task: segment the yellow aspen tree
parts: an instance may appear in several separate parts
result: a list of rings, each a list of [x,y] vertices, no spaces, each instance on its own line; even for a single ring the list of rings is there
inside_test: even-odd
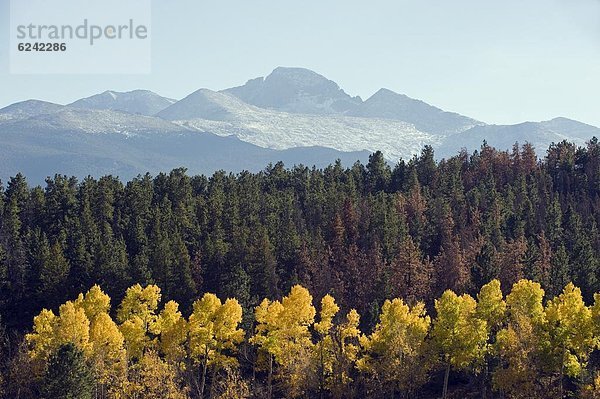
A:
[[[60,306],[58,316],[47,310],[43,310],[34,320],[33,333],[28,335],[26,339],[31,348],[30,356],[34,359],[46,361],[51,353],[55,351],[62,345],[72,343],[83,352],[86,358],[93,366],[98,379],[96,394],[101,398],[107,395],[106,387],[116,385],[123,381],[126,369],[126,360],[122,334],[108,313],[110,306],[110,299],[98,286],[94,286],[86,295],[80,294],[75,301],[69,301]]]
[[[194,302],[193,307],[193,311],[189,319],[189,346],[192,358],[196,361],[200,363],[202,372],[200,379],[200,397],[204,397],[206,378],[209,361],[213,360],[211,356],[215,345],[215,320],[217,311],[221,306],[221,302],[217,296],[207,292],[201,299]]]
[[[192,358],[201,365],[200,390],[200,397],[204,395],[207,371],[211,367],[213,378],[220,368],[237,366],[237,360],[229,354],[235,351],[238,344],[244,340],[244,330],[237,328],[242,320],[242,307],[235,299],[227,299],[224,304],[213,294],[207,293],[193,304],[193,312],[189,319],[189,346]],[[211,395],[213,391],[215,378],[211,387]]]
[[[477,296],[477,303],[476,314],[477,318],[486,322],[488,341],[485,349],[481,382],[482,382],[482,396],[484,399],[487,395],[487,389],[489,377],[489,364],[491,359],[495,354],[495,350],[494,341],[496,334],[503,325],[506,315],[506,303],[503,297],[500,281],[495,279],[484,285],[480,290]]]
[[[80,294],[75,303],[83,308],[87,317],[91,322],[98,314],[108,314],[110,310],[110,297],[102,291],[99,285],[95,285],[84,295]]]
[[[255,309],[255,319],[257,324],[255,330],[255,335],[250,338],[250,343],[257,345],[267,358],[267,369],[268,373],[267,382],[267,398],[272,399],[272,386],[274,366],[275,359],[283,358],[281,342],[284,338],[280,330],[283,328],[280,321],[280,315],[283,311],[283,305],[278,301],[272,302],[265,298]]]
[[[90,322],[90,359],[97,377],[97,383],[96,394],[99,398],[103,398],[123,384],[126,376],[127,367],[126,360],[126,353],[124,345],[124,337],[116,324],[109,315],[110,307],[110,298],[98,285],[94,285],[85,295],[80,294],[75,304],[83,309]]]
[[[187,340],[188,332],[187,322],[179,310],[179,304],[174,301],[168,301],[159,315],[158,321],[160,332],[160,349],[166,360],[171,363],[182,367],[186,354],[186,349],[185,345]]]
[[[54,327],[54,347],[57,348],[64,344],[72,343],[87,356],[89,356],[91,347],[89,340],[89,333],[90,323],[85,313],[84,309],[78,306],[73,301],[68,301],[59,307],[59,316]]]
[[[29,354],[32,359],[37,360],[46,360],[51,352],[55,350],[54,333],[55,325],[57,321],[57,317],[51,310],[43,309],[40,314],[34,317],[33,329],[32,333],[26,335],[25,338],[30,350]]]
[[[600,337],[600,293],[596,293],[595,295],[594,293],[594,303],[591,308],[592,314],[592,320],[594,331],[595,336]]]
[[[489,333],[496,331],[501,327],[505,319],[507,306],[501,290],[500,281],[495,279],[483,286],[477,296],[477,301],[476,314],[479,319],[486,321],[486,326]]]
[[[126,353],[124,346],[124,338],[117,325],[107,313],[98,313],[90,324],[91,362],[94,368],[98,383],[97,392],[97,396],[101,398],[106,397],[109,392],[119,389],[126,379],[127,364]]]
[[[591,309],[585,305],[580,289],[569,283],[564,289],[562,293],[549,302],[546,307],[546,318],[552,352],[557,361],[559,369],[559,396],[564,397],[563,382],[565,375],[574,378],[580,377],[586,365],[588,357],[595,346],[592,313]]]
[[[268,366],[267,397],[272,398],[272,391],[273,363],[277,363],[281,369],[280,377],[286,384],[288,397],[296,397],[303,394],[309,366],[307,361],[312,350],[309,328],[313,323],[316,312],[312,302],[312,297],[306,288],[296,284],[291,290],[288,296],[284,297],[281,302],[264,299],[255,310],[256,327],[255,334],[250,341],[257,346],[268,357]]]
[[[45,365],[51,354],[55,352],[61,345],[72,343],[88,357],[90,354],[91,346],[89,342],[89,328],[90,324],[83,309],[70,300],[64,304],[60,306],[58,316],[51,311],[44,309],[34,319],[33,332],[26,335],[25,340],[29,349],[28,353],[33,362],[32,365],[37,376],[42,374],[45,368]]]
[[[157,321],[158,317],[157,313],[158,305],[161,299],[160,288],[154,285],[150,285],[144,288],[137,284],[127,289],[126,294],[120,305],[117,314],[117,319],[121,323],[119,327],[125,339],[127,353],[130,358],[140,358],[144,350],[156,347],[156,336],[160,333]]]
[[[344,322],[333,330],[333,341],[335,353],[335,362],[333,365],[333,379],[331,386],[332,395],[336,399],[342,398],[346,394],[348,385],[353,381],[349,374],[354,369],[360,347],[358,343],[360,335],[359,325],[360,323],[360,316],[355,309],[351,309],[347,314]]]
[[[358,369],[374,377],[377,387],[385,387],[388,396],[393,397],[396,392],[401,391],[409,395],[418,387],[425,382],[426,370],[423,359],[425,342],[431,322],[430,317],[426,315],[424,304],[419,302],[411,308],[401,299],[397,298],[392,300],[386,300],[383,304],[379,322],[370,336],[362,336],[360,341],[364,354],[362,358],[358,360]]]
[[[545,314],[543,304],[544,291],[538,283],[527,280],[521,280],[514,284],[511,291],[506,297],[507,311],[507,325],[496,334],[496,350],[501,362],[493,377],[493,384],[495,388],[515,398],[528,398],[542,396],[548,393],[543,384],[541,371],[543,354],[549,348],[549,338],[545,328]]]
[[[148,399],[185,399],[189,398],[187,390],[182,388],[179,383],[175,366],[164,361],[160,357],[155,351],[150,349],[145,351],[137,363],[132,368],[131,375],[123,390],[121,397],[135,399],[141,398]]]
[[[315,347],[318,380],[320,395],[323,396],[326,386],[332,377],[335,358],[335,351],[333,337],[333,319],[339,311],[339,306],[335,303],[335,299],[331,295],[327,295],[322,298],[319,316],[320,321],[314,324],[314,329],[318,336],[318,341]]]
[[[436,314],[431,334],[434,347],[445,365],[445,374],[442,395],[443,399],[447,397],[448,380],[451,368],[458,370],[465,369],[483,360],[487,338],[487,322],[478,318],[476,313],[477,303],[468,293],[458,296],[453,292],[447,289],[435,303]]]

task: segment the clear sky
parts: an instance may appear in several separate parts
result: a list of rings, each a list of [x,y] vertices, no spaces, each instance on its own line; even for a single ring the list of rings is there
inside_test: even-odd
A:
[[[277,66],[296,66],[310,68],[337,82],[347,93],[367,98],[383,86],[434,105],[490,123],[505,124],[563,116],[600,126],[600,0],[302,0],[152,0],[152,73],[148,75],[9,75],[8,44],[9,0],[0,0],[0,86],[0,106],[31,98],[63,103],[110,89],[120,91],[144,88],[178,100],[198,88],[221,89],[242,84],[250,78],[266,75]]]

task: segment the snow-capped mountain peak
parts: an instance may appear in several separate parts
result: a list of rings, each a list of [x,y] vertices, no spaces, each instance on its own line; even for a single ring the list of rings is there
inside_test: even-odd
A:
[[[259,107],[295,113],[310,114],[331,114],[344,113],[354,108],[362,102],[358,97],[353,98],[347,94],[334,82],[317,73],[307,69],[301,68],[278,67],[269,75],[265,78],[258,78],[250,80],[243,86],[228,89],[223,91],[233,95],[245,102]]]
[[[399,158],[410,158],[427,145],[433,146],[437,155],[448,156],[465,147],[470,151],[479,148],[483,140],[500,149],[511,148],[515,141],[532,143],[539,149],[547,148],[551,142],[570,140],[582,145],[593,136],[600,136],[600,129],[562,117],[546,121],[503,126],[487,125],[474,119],[444,110],[383,87],[365,101],[347,94],[336,83],[308,69],[279,67],[266,77],[249,80],[245,85],[221,91],[199,89],[179,101],[170,100],[147,90],[136,90],[129,92],[107,91],[75,102],[67,106],[33,100],[17,103],[0,110],[0,131],[13,136],[12,146],[39,146],[37,138],[51,139],[60,135],[66,140],[63,146],[69,147],[69,140],[83,136],[101,140],[122,137],[144,140],[144,148],[155,145],[156,133],[164,133],[162,140],[181,140],[181,136],[213,133],[218,136],[235,136],[240,140],[266,149],[284,151],[302,148],[326,148],[344,152],[381,150],[388,160],[395,161]],[[11,145],[7,136],[0,136],[0,147]],[[22,134],[32,138],[31,143],[21,144]]]

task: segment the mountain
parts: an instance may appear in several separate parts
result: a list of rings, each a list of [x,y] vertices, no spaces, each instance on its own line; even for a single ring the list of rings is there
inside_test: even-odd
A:
[[[347,94],[334,82],[310,70],[299,68],[277,68],[265,78],[252,79],[244,85],[220,91],[198,89],[177,102],[148,91],[138,90],[123,93],[110,91],[76,101],[66,106],[37,100],[19,102],[0,109],[0,179],[20,171],[25,172],[39,184],[48,174],[61,173],[79,176],[113,174],[126,178],[145,172],[156,173],[181,166],[188,167],[191,173],[211,173],[218,169],[235,172],[245,169],[253,171],[261,170],[270,162],[284,161],[289,166],[296,164],[324,166],[340,158],[346,165],[368,158],[369,153],[380,150],[392,164],[400,158],[407,159],[420,152],[424,145],[432,145],[438,158],[453,156],[464,147],[470,152],[479,149],[484,140],[500,150],[510,149],[515,142],[531,142],[542,155],[551,143],[566,140],[582,145],[593,136],[600,136],[600,129],[574,120],[559,118],[541,122],[528,122],[515,125],[488,125],[469,117],[447,111],[387,89],[382,89],[365,101]]]
[[[443,141],[437,149],[437,156],[442,157],[448,157],[454,155],[463,148],[472,151],[480,148],[484,140],[489,145],[498,149],[510,149],[516,141],[521,144],[528,142],[534,146],[539,155],[543,155],[550,145],[565,140],[576,143],[578,145],[583,145],[593,137],[600,137],[600,129],[596,127],[565,118],[556,118],[549,121],[537,122],[529,122],[513,125],[494,125],[476,126],[456,136],[449,137]]]
[[[12,130],[17,130],[22,132],[31,131],[75,131],[88,134],[121,134],[127,136],[131,135],[157,133],[170,133],[189,130],[159,118],[108,110],[94,110],[63,107],[57,111],[49,113],[34,115],[26,119],[8,121],[4,124]]]
[[[99,110],[112,110],[121,111],[133,114],[149,115],[154,115],[166,108],[175,102],[175,100],[163,97],[153,92],[145,90],[133,90],[135,91],[124,92],[108,91],[75,101],[67,106],[75,108]]]
[[[418,130],[411,124],[396,120],[352,117],[341,115],[320,115],[292,113],[263,108],[248,104],[227,92],[215,92],[202,88],[159,113],[159,117],[172,121],[186,128],[209,132],[223,136],[235,135],[242,140],[266,148],[283,150],[299,147],[325,147],[345,152],[382,150],[390,160],[395,161],[400,158],[409,158],[426,144],[435,145],[439,144],[440,138]]]
[[[226,93],[215,92],[208,89],[199,89],[186,97],[163,110],[156,115],[159,117],[168,120],[179,120],[202,119],[217,121],[222,121],[234,119],[235,115],[256,110],[258,108],[247,104],[233,96]]]
[[[58,173],[75,176],[82,178],[86,176],[117,175],[125,179],[149,172],[153,174],[183,166],[195,174],[210,174],[217,170],[236,172],[247,170],[255,172],[263,169],[267,164],[282,161],[289,166],[300,164],[323,167],[340,158],[345,165],[350,165],[359,160],[364,161],[368,159],[369,152],[342,152],[327,148],[295,148],[283,151],[263,148],[242,141],[232,136],[223,137],[174,124],[158,118],[104,110],[88,110],[63,107],[55,112],[0,122],[0,178],[4,180],[18,172],[24,173],[33,184],[42,184],[46,177]]]
[[[600,128],[577,121],[562,117],[558,117],[548,121],[540,122],[540,125],[545,129],[550,131],[559,132],[563,135],[569,137],[566,139],[577,139],[587,141],[594,136],[599,138]]]
[[[50,102],[35,100],[28,100],[21,102],[15,103],[4,108],[0,109],[0,121],[17,120],[26,119],[38,115],[56,112],[64,108],[64,106]]]
[[[265,78],[258,78],[250,80],[243,86],[231,88],[223,91],[237,97],[247,103],[258,107],[283,111],[292,113],[313,114],[319,115],[344,113],[357,107],[362,101],[359,97],[352,97],[347,94],[334,82],[308,69],[279,67]]]
[[[477,125],[482,125],[483,123],[456,113],[447,112],[426,103],[422,101],[413,99],[405,95],[399,94],[387,89],[381,89],[355,109],[349,112],[349,115],[371,118],[380,118],[396,120],[401,120],[412,124],[419,130],[430,133],[441,135],[449,135],[459,133]]]

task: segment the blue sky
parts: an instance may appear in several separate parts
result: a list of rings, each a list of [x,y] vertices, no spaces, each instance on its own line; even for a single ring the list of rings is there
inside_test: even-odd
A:
[[[0,106],[31,98],[64,103],[109,89],[121,91],[143,88],[174,98],[180,98],[201,87],[220,89],[242,84],[251,77],[264,76],[277,66],[298,66],[310,68],[335,81],[351,95],[359,95],[365,99],[383,87],[421,99],[434,105],[491,123],[515,123],[527,120],[543,120],[563,116],[600,126],[600,0],[452,0],[315,0],[293,1],[271,0],[152,0],[152,74],[146,75],[9,75],[8,45],[9,0],[0,1],[0,85]]]

